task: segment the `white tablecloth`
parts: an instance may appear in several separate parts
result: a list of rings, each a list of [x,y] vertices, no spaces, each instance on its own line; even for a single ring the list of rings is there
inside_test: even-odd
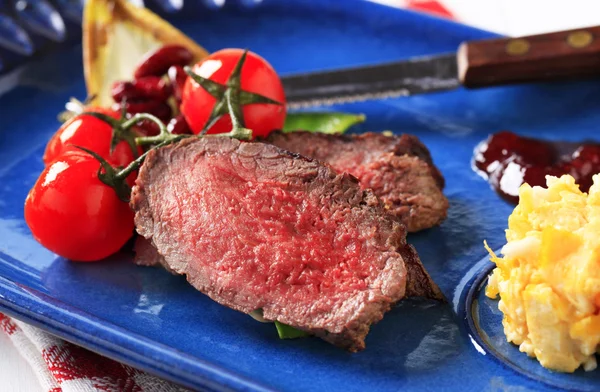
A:
[[[43,391],[34,373],[27,362],[21,357],[12,344],[7,335],[0,330],[0,389],[4,392],[34,392]]]

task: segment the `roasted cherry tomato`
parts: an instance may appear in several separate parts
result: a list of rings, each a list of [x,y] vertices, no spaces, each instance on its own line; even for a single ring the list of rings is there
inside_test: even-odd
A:
[[[247,57],[243,65],[241,73],[241,90],[259,94],[281,103],[281,105],[267,104],[248,104],[243,106],[243,114],[246,128],[252,129],[254,137],[268,135],[271,131],[283,128],[286,112],[284,90],[280,79],[275,71],[267,61],[253,52],[248,52]],[[199,133],[204,128],[217,100],[207,92],[196,82],[188,77],[184,87],[181,108],[188,124],[195,134]],[[241,49],[224,49],[210,55],[195,65],[192,69],[194,73],[218,83],[223,84],[227,81],[243,52]],[[230,116],[227,114],[222,117],[209,129],[208,133],[225,133],[231,131],[232,127]]]
[[[84,147],[97,153],[104,158],[109,160],[117,166],[127,166],[134,158],[133,153],[129,145],[124,140],[118,143],[112,154],[110,154],[110,145],[112,137],[112,127],[104,121],[89,115],[78,115],[65,122],[53,136],[47,144],[43,159],[46,165],[53,161],[65,151],[72,149],[72,145]],[[106,114],[116,119],[119,119],[119,114],[113,110],[100,108],[86,108],[87,111],[97,112]],[[138,155],[142,152],[140,148]]]
[[[134,214],[127,203],[120,200],[114,190],[99,180],[98,175],[100,163],[86,152],[70,150],[66,152],[47,166],[26,198],[24,212],[26,221],[35,239],[48,249],[66,258],[76,261],[97,261],[117,252],[132,236],[134,228]]]

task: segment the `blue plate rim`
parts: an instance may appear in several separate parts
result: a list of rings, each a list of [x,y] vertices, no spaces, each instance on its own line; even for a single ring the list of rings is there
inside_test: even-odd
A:
[[[49,332],[72,343],[82,346],[104,356],[195,389],[200,385],[210,391],[226,391],[230,389],[248,391],[272,391],[272,389],[205,360],[179,352],[163,344],[155,342],[127,329],[108,323],[93,315],[61,301],[56,300],[32,288],[26,288],[0,275],[0,309],[3,313]],[[164,356],[175,357],[179,363],[186,362],[188,367],[175,372],[176,367],[156,366],[169,360]],[[62,316],[60,321],[54,319],[47,313],[54,308]],[[163,356],[161,362],[156,356]],[[104,327],[98,328],[98,323]],[[143,353],[138,349],[143,349]]]
[[[488,280],[496,266],[489,259],[489,254],[474,264],[473,270],[474,274],[464,288],[459,302],[457,308],[459,314],[463,316],[464,323],[471,339],[477,345],[488,354],[490,354],[492,359],[500,365],[522,375],[546,388],[557,389],[557,386],[551,383],[551,381],[540,376],[526,371],[512,360],[506,356],[499,353],[486,339],[487,335],[479,323],[477,312],[479,304],[477,299],[480,292],[485,289]],[[574,389],[574,391],[592,391],[595,389]],[[498,249],[493,252],[500,255],[501,249]]]

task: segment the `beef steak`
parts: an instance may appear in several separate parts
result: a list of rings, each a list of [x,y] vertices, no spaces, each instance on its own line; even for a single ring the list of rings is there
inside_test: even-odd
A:
[[[241,142],[227,138],[207,137],[203,139],[189,139],[151,152],[142,167],[132,192],[131,205],[134,210],[137,230],[159,254],[150,255],[149,263],[160,262],[176,273],[185,274],[192,285],[219,303],[246,313],[262,308],[265,319],[275,320],[312,333],[332,343],[352,351],[362,350],[370,325],[380,320],[392,304],[403,297],[407,288],[407,264],[420,266],[415,271],[439,294],[422,267],[414,249],[405,242],[405,229],[397,219],[386,212],[377,198],[369,191],[361,190],[355,178],[347,174],[338,174],[328,166],[267,144]]]
[[[285,133],[274,132],[265,140],[279,147],[329,164],[339,172],[347,172],[358,178],[363,188],[372,190],[383,202],[390,212],[398,216],[405,224],[411,233],[440,224],[447,217],[448,201],[443,194],[444,179],[433,163],[428,149],[414,135],[388,136],[378,133],[367,133],[359,135],[329,135],[320,133],[302,132]]]
[[[438,300],[445,300],[442,293],[426,271],[415,249],[411,245],[407,245],[399,250],[403,257],[407,271],[407,278],[405,292],[405,297],[420,297]],[[135,241],[134,250],[135,254],[134,261],[137,265],[162,267],[173,274],[177,274],[169,266],[162,255],[158,251],[152,242],[141,236],[138,236]]]

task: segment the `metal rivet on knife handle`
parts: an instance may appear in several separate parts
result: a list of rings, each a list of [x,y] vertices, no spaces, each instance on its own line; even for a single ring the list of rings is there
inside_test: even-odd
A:
[[[569,46],[576,49],[581,48],[588,46],[592,43],[593,39],[593,35],[588,31],[577,31],[570,33],[567,37],[567,42]]]
[[[506,51],[509,55],[514,56],[522,55],[527,53],[530,49],[531,45],[527,40],[519,38],[520,39],[513,39],[507,42],[506,47]]]
[[[517,38],[503,38],[478,41],[470,41],[462,44],[457,54],[458,74],[462,84],[467,87],[478,87],[539,81],[570,80],[578,78],[600,77],[600,40],[594,37],[600,37],[600,26],[586,28]]]

